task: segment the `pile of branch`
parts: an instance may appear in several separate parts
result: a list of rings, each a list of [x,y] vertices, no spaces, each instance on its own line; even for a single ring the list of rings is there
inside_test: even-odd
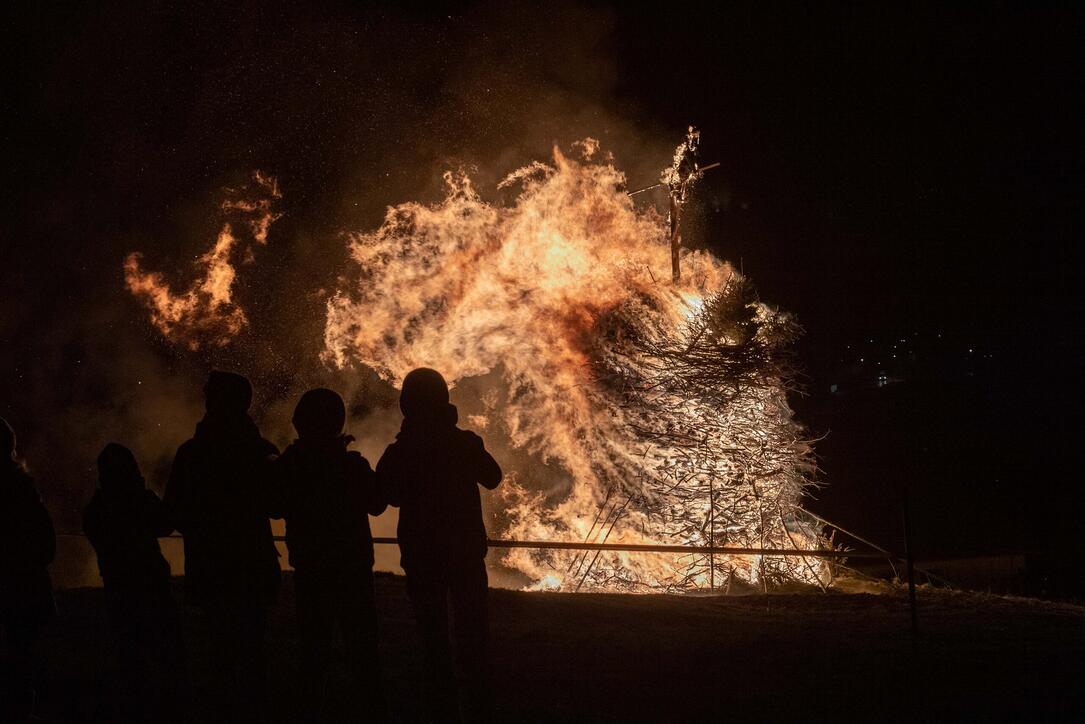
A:
[[[609,536],[621,519],[636,520],[650,538],[679,544],[817,549],[822,543],[818,526],[804,516],[799,504],[816,471],[812,445],[793,418],[785,395],[799,386],[793,346],[802,331],[791,317],[758,303],[753,286],[736,274],[719,294],[707,302],[678,335],[664,329],[652,298],[644,297],[599,319],[595,367],[600,389],[619,398],[625,428],[643,448],[642,460],[629,462],[627,476],[615,482],[600,510],[615,509],[613,490],[623,502],[620,513],[601,516],[607,522],[592,531],[596,541]],[[618,556],[594,556],[587,571],[579,560],[579,586],[636,588],[647,586],[670,590],[729,586],[735,579],[765,587],[796,581],[826,585],[829,571],[814,559],[691,555],[675,560],[672,578],[655,581],[638,580]]]

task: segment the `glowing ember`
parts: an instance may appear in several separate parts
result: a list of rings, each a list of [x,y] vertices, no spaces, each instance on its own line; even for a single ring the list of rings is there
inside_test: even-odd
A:
[[[229,342],[247,322],[244,310],[233,301],[233,285],[236,277],[235,258],[240,252],[242,264],[254,261],[253,244],[244,244],[244,237],[237,234],[235,229],[242,228],[256,245],[266,244],[269,227],[279,217],[271,211],[273,202],[282,197],[275,180],[256,171],[253,175],[251,184],[238,189],[226,189],[227,198],[221,205],[221,210],[226,218],[211,249],[194,261],[196,277],[186,292],[175,292],[161,273],[143,271],[141,253],[133,252],[125,259],[124,269],[127,288],[148,307],[153,324],[168,338],[196,350],[205,345],[222,346]]]
[[[324,359],[340,367],[361,362],[395,383],[416,365],[439,368],[449,380],[483,388],[481,409],[467,411],[486,424],[489,440],[504,434],[509,450],[525,459],[507,485],[497,532],[512,538],[607,542],[816,548],[819,530],[804,521],[798,505],[813,468],[812,453],[786,403],[788,348],[798,331],[791,319],[757,302],[750,287],[729,265],[701,252],[684,253],[682,283],[671,283],[669,246],[662,219],[654,211],[639,212],[624,191],[625,177],[605,158],[597,164],[598,142],[577,143],[583,163],[554,150],[553,166],[536,163],[512,173],[500,187],[520,186],[520,195],[510,207],[496,207],[482,201],[464,174],[446,174],[448,197],[435,207],[409,202],[390,209],[379,229],[350,237],[358,281],[329,300]],[[681,590],[745,582],[824,581],[829,575],[819,561],[798,559],[514,549],[502,561],[530,578],[537,589]]]

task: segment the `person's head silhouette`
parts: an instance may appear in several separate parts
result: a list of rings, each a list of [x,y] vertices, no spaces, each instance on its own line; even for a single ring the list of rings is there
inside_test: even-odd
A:
[[[14,460],[16,451],[16,436],[14,430],[4,418],[0,418],[0,456],[6,459]]]
[[[109,443],[103,448],[97,459],[100,488],[107,493],[123,493],[141,490],[144,486],[144,481],[133,453],[127,448],[117,443]]]
[[[433,419],[441,417],[447,413],[449,405],[449,390],[446,382],[440,373],[430,368],[419,368],[410,372],[404,379],[400,399],[400,408],[405,418],[428,418]]]
[[[242,414],[247,412],[252,400],[252,386],[246,378],[237,374],[215,370],[210,373],[204,389],[206,408],[209,413],[234,414]]]
[[[324,388],[318,388],[304,392],[293,413],[292,422],[300,439],[322,439],[335,438],[342,433],[346,417],[345,405],[340,395],[332,390]]]

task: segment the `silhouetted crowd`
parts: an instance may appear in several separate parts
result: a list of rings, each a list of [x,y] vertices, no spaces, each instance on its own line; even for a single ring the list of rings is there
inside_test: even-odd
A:
[[[119,659],[118,719],[126,721],[183,721],[191,694],[180,612],[170,590],[170,569],[157,540],[178,530],[183,537],[185,603],[198,609],[216,673],[205,696],[223,722],[252,722],[267,719],[266,611],[276,600],[282,575],[269,519],[285,519],[289,563],[294,569],[297,627],[301,641],[298,721],[322,721],[335,635],[339,634],[348,667],[351,721],[383,721],[389,716],[378,658],[373,541],[368,521],[391,505],[400,509],[398,533],[402,565],[424,648],[426,680],[422,687],[431,722],[489,720],[486,537],[478,485],[494,489],[503,473],[478,436],[461,428],[444,378],[424,367],[405,376],[401,391],[402,428],[374,469],[350,444],[343,399],[331,389],[313,389],[302,395],[291,418],[298,438],[281,453],[262,436],[248,413],[253,389],[244,376],[212,371],[205,386],[206,414],[176,453],[163,500],[147,488],[136,458],[127,447],[110,442],[97,457],[99,486],[84,512],[84,531],[95,550],[104,585],[106,616]],[[35,644],[56,612],[48,568],[55,554],[55,531],[33,481],[16,454],[16,437],[10,426],[0,418],[0,623],[3,630],[2,722],[32,721],[35,707]]]

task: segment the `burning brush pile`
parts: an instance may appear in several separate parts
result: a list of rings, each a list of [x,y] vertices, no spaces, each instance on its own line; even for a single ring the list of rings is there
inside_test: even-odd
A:
[[[577,144],[571,158],[555,149],[552,164],[535,163],[511,174],[498,186],[516,195],[503,207],[484,203],[465,174],[446,174],[447,198],[433,206],[409,203],[390,208],[378,230],[351,235],[352,279],[328,301],[324,359],[329,365],[367,365],[394,384],[417,365],[439,368],[451,382],[482,392],[464,422],[527,462],[512,469],[490,533],[516,539],[643,544],[816,549],[825,542],[799,506],[815,468],[812,451],[784,396],[794,380],[791,347],[800,331],[792,318],[759,302],[750,283],[726,263],[698,250],[682,254],[682,281],[672,282],[665,220],[653,210],[638,210],[625,191],[625,178],[591,140]],[[533,588],[564,590],[680,591],[729,587],[737,581],[766,587],[793,580],[825,585],[831,572],[818,559],[719,554],[546,551],[513,548],[501,562],[529,577]]]

